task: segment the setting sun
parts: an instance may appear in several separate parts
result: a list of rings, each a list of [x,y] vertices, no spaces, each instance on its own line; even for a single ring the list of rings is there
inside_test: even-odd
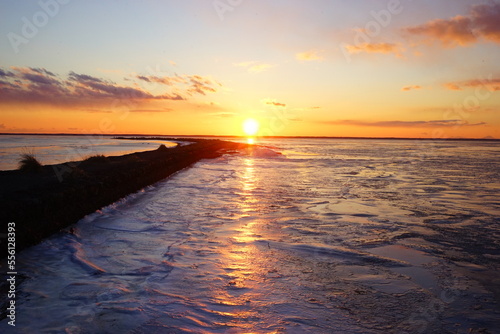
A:
[[[258,132],[259,128],[259,123],[255,119],[249,118],[251,119],[246,119],[243,123],[243,129],[246,135],[251,136],[255,135]]]

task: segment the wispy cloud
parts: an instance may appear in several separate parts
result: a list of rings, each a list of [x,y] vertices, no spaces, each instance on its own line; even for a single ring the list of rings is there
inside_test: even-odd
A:
[[[260,63],[256,61],[249,61],[247,62],[243,62],[234,64],[234,66],[247,68],[247,71],[251,73],[259,73],[267,70],[275,66],[270,64],[264,63]]]
[[[203,77],[196,75],[190,76],[185,76],[186,82],[189,82],[190,86],[188,90],[189,94],[195,94],[206,95],[206,93],[213,93],[217,91],[217,86],[223,86],[219,83],[214,81],[209,78]]]
[[[309,51],[298,53],[296,55],[296,59],[300,61],[319,61],[324,60],[323,52],[321,51],[315,50],[311,50]]]
[[[4,70],[0,68],[0,78],[5,78],[14,76],[14,74],[12,72]]]
[[[217,92],[218,87],[222,86],[222,84],[208,77],[204,77],[197,75],[185,75],[181,76],[177,75],[173,76],[164,76],[160,77],[156,76],[147,76],[139,75],[136,77],[140,80],[150,83],[156,83],[181,89],[185,89],[188,94],[192,95],[196,94],[205,95],[208,93],[213,93]]]
[[[248,68],[248,71],[252,73],[259,73],[267,70],[273,67],[273,65],[267,64],[257,64],[259,65],[255,65]]]
[[[346,45],[345,47],[348,52],[352,54],[361,53],[374,53],[389,54],[393,54],[397,56],[401,56],[401,54],[404,50],[399,44],[391,43],[361,43],[363,44],[351,45]]]
[[[221,118],[230,118],[235,116],[235,113],[227,112],[219,112],[221,113],[216,113],[212,114],[213,116]]]
[[[477,79],[474,79],[463,81],[444,83],[444,87],[450,90],[462,90],[468,88],[472,88],[483,87],[490,91],[500,91],[500,78],[492,78],[490,79],[481,80]]]
[[[338,120],[334,121],[326,121],[321,123],[324,123],[338,125],[349,125],[353,126],[374,127],[382,127],[386,128],[401,127],[445,127],[468,126],[477,126],[486,125],[486,122],[474,123],[470,123],[466,121],[462,120],[441,120],[419,121],[400,121],[396,120],[390,121],[380,121],[374,122],[358,120]]]
[[[271,99],[266,99],[262,100],[262,102],[263,104],[272,106],[276,107],[285,108],[286,106],[286,104],[275,101],[277,100]]]
[[[473,6],[467,16],[458,16],[448,19],[439,19],[430,21],[421,25],[406,28],[403,30],[412,35],[419,35],[428,38],[426,41],[440,41],[443,47],[447,47],[466,46],[478,42],[482,39],[496,43],[500,43],[500,3],[489,3],[491,4],[477,5]]]
[[[137,75],[136,77],[140,80],[150,83],[157,83],[169,86],[173,86],[177,83],[186,82],[181,77],[177,76],[165,76],[161,77],[155,76],[149,76]]]
[[[89,113],[113,113],[113,111],[111,110],[100,109],[86,108],[77,109],[77,110],[82,111]]]
[[[448,82],[450,83],[446,83],[443,85],[446,89],[450,90],[454,90],[458,91],[463,89],[458,85],[459,84],[452,82]]]
[[[162,108],[160,109],[135,109],[129,110],[130,112],[139,113],[164,113],[173,111],[173,109],[169,108]]]
[[[412,85],[410,86],[406,86],[401,89],[402,91],[406,91],[417,90],[422,89],[422,87],[418,85]]]
[[[65,91],[72,97],[100,99],[119,99],[128,98],[136,100],[151,100],[155,99],[162,100],[183,100],[184,98],[178,95],[169,95],[167,94],[155,96],[146,91],[136,87],[122,86],[118,85],[111,81],[106,80],[83,74],[78,74],[74,72],[69,72],[68,80],[63,83]]]

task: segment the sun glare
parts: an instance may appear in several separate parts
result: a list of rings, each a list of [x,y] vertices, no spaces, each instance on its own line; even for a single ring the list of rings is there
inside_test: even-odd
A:
[[[251,136],[253,136],[258,132],[259,128],[259,123],[255,119],[249,118],[250,119],[246,119],[243,123],[243,129],[246,135]]]

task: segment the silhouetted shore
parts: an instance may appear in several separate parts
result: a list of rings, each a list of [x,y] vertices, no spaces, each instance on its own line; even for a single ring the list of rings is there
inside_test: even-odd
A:
[[[2,226],[2,233],[7,233],[7,222],[15,222],[16,234],[16,252],[38,243],[47,237],[76,222],[83,217],[132,193],[161,180],[178,171],[202,159],[215,158],[231,150],[247,147],[248,145],[219,140],[193,139],[186,140],[192,142],[194,144],[169,148],[163,146],[156,150],[113,157],[96,156],[83,161],[43,166],[39,172],[0,171],[0,211]],[[7,255],[6,242],[2,242],[2,259]]]

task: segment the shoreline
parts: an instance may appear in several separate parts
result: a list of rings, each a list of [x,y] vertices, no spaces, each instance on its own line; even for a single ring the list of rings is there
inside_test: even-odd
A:
[[[39,172],[24,172],[17,170],[0,171],[0,209],[2,232],[6,231],[8,222],[16,222],[16,252],[36,244],[101,208],[111,204],[128,195],[157,182],[203,159],[217,158],[227,152],[248,147],[248,144],[209,139],[190,139],[191,144],[169,148],[162,146],[155,150],[108,157],[98,156],[81,161],[43,166]],[[2,260],[7,254],[7,246],[5,242],[2,246]]]
[[[203,159],[212,159],[235,150],[248,148],[249,145],[226,141],[189,138],[190,145],[179,145],[171,148],[161,145],[155,150],[132,153],[119,156],[96,156],[83,160],[43,166],[39,172],[25,172],[18,170],[0,171],[0,212],[2,229],[0,233],[5,234],[5,242],[0,242],[2,250],[0,262],[6,265],[8,252],[7,233],[10,221],[15,223],[15,256],[25,249],[35,245],[56,234],[90,214],[148,186],[165,179],[171,175]],[[6,280],[9,271],[6,266],[1,275],[4,279],[0,285],[0,320],[7,318],[9,287]],[[20,286],[26,277],[21,273],[16,273],[16,286]]]

